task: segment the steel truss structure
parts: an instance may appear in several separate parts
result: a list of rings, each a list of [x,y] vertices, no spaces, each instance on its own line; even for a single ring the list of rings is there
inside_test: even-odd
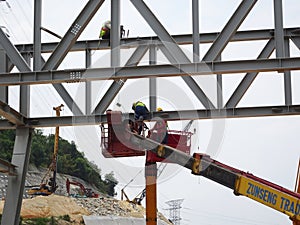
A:
[[[171,36],[147,5],[141,0],[130,0],[152,29],[156,33],[156,37],[147,37],[120,39],[120,0],[111,0],[111,20],[112,26],[110,44],[104,40],[99,44],[98,40],[77,41],[80,35],[98,10],[105,0],[89,0],[63,37],[59,43],[41,43],[41,0],[34,0],[34,44],[13,45],[2,29],[0,29],[0,115],[5,118],[0,121],[0,129],[16,129],[16,138],[11,165],[0,161],[0,167],[5,167],[7,171],[14,170],[9,175],[8,191],[1,224],[18,224],[25,180],[30,152],[31,135],[32,129],[41,127],[95,125],[107,121],[104,112],[122,88],[128,79],[150,78],[150,107],[152,116],[160,116],[160,112],[155,112],[157,92],[155,77],[163,77],[180,76],[201,103],[205,109],[196,109],[168,112],[170,120],[189,119],[237,118],[257,116],[300,115],[300,105],[294,105],[292,99],[291,70],[300,70],[300,58],[290,58],[290,41],[300,50],[300,27],[283,28],[282,0],[273,0],[275,29],[237,31],[258,0],[243,0],[220,32],[199,34],[199,0],[192,0],[192,14],[193,34]],[[236,107],[259,73],[259,72],[274,71],[284,78],[284,105],[242,108]],[[72,112],[74,116],[31,118],[29,114],[30,106],[30,85],[51,84]],[[265,40],[266,44],[256,59],[248,60],[222,61],[220,56],[229,42],[257,41]],[[195,80],[193,76],[203,76],[205,75],[217,75],[216,83],[219,87],[217,95],[217,104],[213,103]],[[66,82],[85,82],[85,99],[86,111],[83,112],[62,84]],[[244,77],[227,102],[223,103],[222,82],[222,77],[234,73],[245,73]],[[79,69],[61,70],[57,69],[68,53],[74,51],[85,52],[85,60],[86,68]],[[91,85],[94,80],[114,80],[105,94],[94,108],[91,107]],[[92,59],[91,50],[111,49],[111,67],[89,69]],[[11,108],[8,104],[8,86],[20,85],[20,104],[18,110]],[[120,64],[120,52],[122,48],[134,48],[135,50],[124,66]],[[158,47],[168,60],[170,64],[160,65],[156,64]],[[199,55],[199,43],[212,43],[201,61]],[[189,44],[193,46],[193,60],[189,59],[180,46]],[[139,66],[141,59],[149,52],[149,65]],[[46,62],[42,57],[43,53],[51,54]],[[13,66],[18,69],[19,73],[12,73]],[[269,58],[274,51],[276,58]],[[33,60],[33,69],[30,65],[31,56]]]

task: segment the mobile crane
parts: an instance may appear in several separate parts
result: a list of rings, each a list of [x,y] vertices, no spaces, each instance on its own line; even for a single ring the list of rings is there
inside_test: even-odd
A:
[[[53,153],[52,160],[45,175],[44,176],[40,184],[40,185],[30,188],[27,192],[28,195],[50,195],[56,191],[57,187],[56,179],[57,169],[58,146],[59,138],[59,127],[57,126],[55,130],[54,150]],[[58,117],[60,116],[60,112],[64,106],[62,103],[61,105],[57,107],[53,107],[53,110],[57,111],[56,112],[56,116]],[[50,174],[52,171],[52,177],[49,178]]]
[[[146,198],[149,194],[150,198],[156,198],[156,187],[152,187],[154,183],[156,186],[156,162],[159,161],[175,163],[191,170],[192,174],[203,176],[222,185],[232,189],[234,194],[238,196],[245,196],[264,205],[272,208],[287,215],[294,223],[298,225],[300,221],[300,194],[289,190],[278,185],[258,177],[252,174],[232,167],[212,159],[209,155],[196,153],[192,156],[171,146],[162,144],[133,132],[129,131],[122,121],[121,113],[109,111],[107,114],[107,120],[108,124],[106,137],[102,132],[107,141],[104,152],[108,150],[114,154],[109,157],[119,156],[127,156],[123,149],[114,148],[113,144],[116,142],[125,146],[129,142],[133,150],[138,152],[138,155],[142,155],[142,152],[150,153],[153,157],[146,157],[146,164],[150,168],[145,170],[146,176]],[[147,202],[146,203],[146,217],[147,225],[156,224],[156,200],[152,202],[151,211],[148,215]],[[131,151],[130,146],[127,150]],[[132,155],[130,151],[129,156]]]

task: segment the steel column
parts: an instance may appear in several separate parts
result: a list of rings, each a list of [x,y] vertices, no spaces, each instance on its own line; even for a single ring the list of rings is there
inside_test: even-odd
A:
[[[8,72],[7,67],[7,56],[1,44],[0,45],[0,73],[4,73]],[[4,87],[0,87],[0,101],[5,102],[3,103],[8,103],[8,87],[2,86]]]
[[[223,79],[222,74],[218,74],[216,75],[217,85],[217,108],[223,108]],[[220,60],[221,62],[221,55],[217,58],[219,62]]]
[[[120,0],[111,0],[111,31],[110,35],[111,49],[111,67],[119,67],[120,65]]]
[[[200,58],[200,48],[199,43],[200,45],[199,24],[199,0],[192,0],[192,5],[193,27],[193,62],[199,62]]]
[[[149,89],[150,93],[149,94],[150,98],[149,101],[150,107],[150,111],[156,111],[157,105],[157,79],[155,78],[149,78]],[[157,62],[157,54],[156,45],[151,45],[149,49],[149,64],[151,65],[155,65]]]
[[[2,218],[1,225],[19,225],[21,207],[22,205],[23,193],[25,185],[25,180],[29,161],[32,132],[33,130],[29,128],[16,128],[16,135],[13,153],[12,162],[16,167],[17,176],[10,176],[8,179],[8,187],[6,196],[6,200],[4,206]]]
[[[91,108],[92,102],[91,104],[92,96],[92,88],[91,81],[86,81],[85,84],[85,113],[86,115],[90,115],[91,113]],[[92,67],[91,66],[91,51],[92,50],[88,49],[85,51],[86,55],[85,53],[86,64],[86,68]]]
[[[41,70],[42,65],[41,52],[41,20],[42,4],[42,0],[34,0],[34,36],[33,55],[33,70],[36,71]]]
[[[20,102],[19,101],[20,110],[19,108],[20,113],[27,117],[29,117],[30,111],[30,86],[28,85],[20,85],[20,96],[19,94]],[[31,57],[29,54],[26,54],[24,57],[24,58],[29,66],[30,65],[30,61]]]
[[[291,72],[289,71],[284,71],[284,89],[285,105],[292,105],[292,91]],[[289,58],[290,56],[290,44],[289,39],[285,39],[284,41],[285,47],[284,45],[285,57]]]
[[[279,58],[283,58],[285,53],[284,50],[284,40],[283,23],[283,19],[282,4],[282,0],[273,0],[274,6],[274,14],[275,26],[274,33],[275,39],[276,57]]]

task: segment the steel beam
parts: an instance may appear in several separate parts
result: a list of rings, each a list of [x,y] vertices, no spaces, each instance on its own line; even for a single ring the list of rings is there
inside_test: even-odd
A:
[[[291,37],[291,39],[298,49],[300,50],[300,37]]]
[[[141,78],[160,77],[189,76],[193,75],[194,76],[218,74],[230,74],[252,72],[268,72],[275,71],[275,72],[287,70],[300,70],[300,57],[294,57],[296,58],[272,59],[265,59],[249,60],[233,61],[190,63],[186,64],[139,66],[137,70],[135,67],[105,68],[77,69],[71,70],[46,71],[19,73],[9,73],[0,75],[0,86],[4,86],[28,84],[43,84],[52,83],[75,82],[82,82],[90,80],[109,80],[132,79]]]
[[[184,76],[182,78],[195,95],[199,100],[205,108],[215,108],[215,107],[211,101],[208,98],[203,91],[192,77]],[[175,68],[177,66],[175,57],[172,53],[168,51],[164,45],[161,45],[160,48],[163,53],[172,64],[174,64]]]
[[[111,85],[98,104],[92,113],[93,114],[103,114],[111,103],[116,95],[118,94],[121,89],[124,85],[127,79],[116,79],[118,80],[114,80],[114,81]],[[146,45],[140,45],[134,52],[131,56],[126,63],[127,66],[137,66],[140,61],[144,56],[148,50],[148,46]]]
[[[167,31],[156,17],[148,7],[143,1],[144,0],[131,0],[132,3],[141,15],[149,25],[152,29],[158,36],[162,43],[171,54],[175,57],[176,61],[176,63],[187,63],[191,61],[188,58],[177,44],[170,34]]]
[[[13,64],[17,67],[19,71],[31,71],[30,67],[29,66],[13,44],[10,41],[6,35],[0,27],[0,43],[5,51],[7,55],[10,59]]]
[[[167,50],[166,58],[169,55],[174,56],[170,59],[172,64],[179,63],[189,63],[191,62],[181,49],[176,42],[159,21],[147,6],[142,0],[130,0],[136,8],[144,18],[153,30],[158,36],[162,43],[165,48],[161,48]],[[191,77],[182,77],[184,81],[192,91],[197,97],[202,104],[207,108],[214,108],[213,104],[205,94],[194,79]]]
[[[202,60],[205,61],[212,61],[216,59],[219,56],[230,40],[231,38],[237,30],[248,14],[254,6],[257,1],[258,0],[243,0],[228,22],[223,29],[220,34],[214,42],[203,58]]]
[[[90,0],[85,6],[84,8],[75,20],[67,32],[53,52],[47,61],[42,68],[42,70],[53,70],[57,69],[60,64],[61,63],[84,29],[100,7],[103,4],[104,0]],[[83,115],[83,114],[78,105],[74,101],[64,87],[60,84],[54,84],[53,86],[59,94],[63,99],[70,110],[75,114],[79,114]]]
[[[262,29],[260,30],[237,31],[231,38],[229,42],[255,41],[262,40],[268,40],[274,37],[274,29]],[[82,40],[78,41],[73,45],[69,51],[85,51],[86,49],[95,50],[103,50],[111,48],[106,41],[101,41],[99,46],[99,39],[96,40]],[[121,48],[135,48],[141,44],[153,44],[153,42],[157,42],[157,45],[160,44],[159,38],[156,36],[152,36],[150,37],[139,37],[122,39],[120,43],[121,43]],[[193,44],[193,36],[190,34],[182,34],[178,35],[173,35],[172,37],[178,45],[182,45]],[[220,33],[218,32],[213,32],[211,33],[200,33],[200,43],[205,44],[214,42]],[[299,27],[293,27],[291,28],[285,28],[284,33],[285,37],[296,38],[300,36]],[[52,42],[50,43],[42,43],[42,53],[52,53],[56,47],[60,43],[56,42]],[[33,53],[33,44],[17,44],[16,47],[20,53]]]
[[[50,70],[57,69],[69,51],[75,43],[78,38],[88,24],[89,22],[101,6],[103,4],[104,0],[89,0],[82,11],[80,13],[71,26],[68,30],[67,32],[53,52],[42,68],[42,70]]]
[[[7,119],[10,122],[16,125],[17,126],[21,126],[25,125],[24,120],[25,122],[25,117],[21,114],[12,108],[7,104],[3,102],[0,101],[0,115]]]
[[[178,111],[150,112],[150,118],[160,117],[170,121],[185,120],[195,120],[218,119],[230,119],[239,118],[258,117],[281,116],[300,116],[300,105],[293,105],[289,106],[275,105],[276,106],[258,107],[227,108],[217,109],[210,109],[212,110],[202,109],[184,110]],[[27,127],[34,128],[40,128],[61,126],[83,126],[98,125],[107,122],[107,118],[105,114],[101,115],[79,116],[63,116],[58,119],[54,117],[27,118],[25,126]],[[10,123],[6,120],[0,120],[0,130],[15,129],[16,127],[15,125]],[[132,113],[123,113],[124,117],[134,119],[134,114]]]
[[[227,102],[225,106],[227,108],[236,107],[239,102],[242,98],[257,76],[258,74],[258,72],[250,72],[252,73],[247,73],[242,80],[231,96]],[[274,51],[275,47],[274,39],[270,39],[261,52],[258,57],[258,59],[269,58],[273,51]]]
[[[22,205],[23,193],[25,185],[25,180],[29,161],[31,141],[32,135],[32,129],[28,128],[17,128],[16,132],[16,136],[13,153],[12,160],[12,164],[16,166],[17,176],[12,177],[11,175],[8,179],[8,188],[6,196],[6,200],[4,204],[3,214],[2,216],[1,225],[19,225],[21,207]]]
[[[10,176],[16,176],[17,174],[16,170],[16,166],[2,159],[0,159],[0,173],[9,175]]]
[[[70,95],[63,85],[59,83],[54,83],[53,86],[59,95],[61,96],[65,103],[75,116],[76,115],[83,115],[83,113],[79,107]]]

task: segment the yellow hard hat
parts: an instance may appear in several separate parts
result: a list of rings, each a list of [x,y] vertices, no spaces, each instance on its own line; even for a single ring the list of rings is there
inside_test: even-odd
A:
[[[157,111],[163,111],[163,110],[160,106],[159,108],[158,106]]]

